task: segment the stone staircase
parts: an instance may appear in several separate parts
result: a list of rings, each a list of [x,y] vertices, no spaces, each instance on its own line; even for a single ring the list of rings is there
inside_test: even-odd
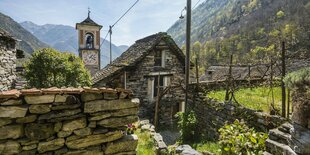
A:
[[[266,141],[266,152],[264,152],[264,155],[271,155],[269,154],[276,155],[297,155],[289,146],[289,139],[291,138],[290,131],[291,127],[292,129],[292,125],[288,123],[286,123],[275,129],[270,130],[269,133],[269,137]]]

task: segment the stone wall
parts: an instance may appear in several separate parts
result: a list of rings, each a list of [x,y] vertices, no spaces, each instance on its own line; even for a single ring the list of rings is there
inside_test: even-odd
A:
[[[16,57],[15,40],[8,36],[3,36],[6,34],[3,34],[0,30],[0,80],[0,91],[4,91],[12,88],[13,85],[16,78],[15,72],[16,64]]]
[[[126,134],[127,125],[138,120],[137,116],[139,103],[139,99],[131,99],[131,92],[127,90],[101,89],[95,89],[86,88],[82,89],[70,88],[63,89],[51,88],[49,89],[33,89],[17,91],[13,90],[0,93],[0,154],[19,154],[23,155],[42,154],[53,154],[57,155],[64,154],[68,155],[87,154],[97,155],[106,154],[136,154],[135,150],[137,146],[137,136]]]
[[[209,99],[204,96],[203,93],[199,93],[190,97],[190,104],[191,108],[195,111],[198,122],[198,126],[197,131],[201,132],[207,139],[214,140],[218,139],[219,136],[218,129],[223,127],[226,121],[232,123],[237,119],[241,120],[242,118],[250,127],[254,127],[258,131],[262,131],[266,132],[270,129],[272,129],[280,125],[286,121],[283,118],[275,115],[270,115],[265,113],[252,110],[241,106],[236,104],[228,103],[222,103],[215,100]]]

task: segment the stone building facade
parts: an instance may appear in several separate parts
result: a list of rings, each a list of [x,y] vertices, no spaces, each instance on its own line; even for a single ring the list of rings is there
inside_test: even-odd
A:
[[[14,85],[16,77],[16,72],[15,74],[16,68],[16,50],[15,46],[16,44],[16,40],[9,35],[9,34],[4,31],[0,29],[0,91],[4,91],[12,88]]]
[[[119,57],[103,69],[96,73],[93,78],[94,86],[99,87],[103,86],[115,88],[123,88],[132,90],[135,97],[139,98],[141,102],[140,109],[140,116],[148,118],[152,120],[154,118],[156,101],[160,98],[159,107],[159,124],[171,124],[174,119],[174,115],[184,107],[182,101],[184,98],[183,88],[181,84],[184,79],[184,68],[185,56],[170,36],[165,33],[157,33],[157,34],[149,36],[138,41]]]

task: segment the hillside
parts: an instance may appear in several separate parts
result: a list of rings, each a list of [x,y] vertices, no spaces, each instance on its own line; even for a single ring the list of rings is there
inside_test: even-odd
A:
[[[19,24],[22,26],[30,32],[39,39],[44,42],[48,44],[54,48],[60,51],[67,51],[72,52],[76,54],[78,54],[78,43],[77,38],[78,40],[77,32],[74,27],[63,25],[55,25],[51,24],[39,25],[33,23],[29,21],[26,21]],[[109,61],[109,41],[105,41],[101,48],[102,58],[101,63],[103,68]],[[119,46],[119,47],[113,44],[112,43],[113,58],[117,57],[129,47],[127,46]],[[102,42],[103,38],[101,38]]]
[[[308,40],[310,35],[310,4],[309,0],[231,0],[207,0],[193,10],[192,21],[192,36],[193,50],[200,58],[200,64],[203,68],[213,64],[227,64],[228,58],[230,54],[234,54],[234,63],[268,63],[271,58],[276,58],[280,50],[280,42],[285,41],[290,56],[300,59],[309,57],[310,44]],[[167,32],[175,39],[178,45],[182,46],[185,42],[185,19],[177,21]]]
[[[17,48],[22,50],[29,54],[30,54],[35,50],[41,48],[48,47],[48,45],[42,42],[29,32],[21,26],[11,18],[1,13],[0,14],[0,28],[6,31],[21,41],[17,43]]]

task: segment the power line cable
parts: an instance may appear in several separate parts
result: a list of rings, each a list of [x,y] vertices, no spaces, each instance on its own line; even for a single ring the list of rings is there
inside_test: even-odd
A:
[[[137,0],[124,14],[112,25],[112,29],[126,14],[139,2],[139,1],[140,0]]]
[[[195,9],[198,4],[201,0],[198,0],[196,4],[195,3],[194,7],[191,8],[194,9]]]

